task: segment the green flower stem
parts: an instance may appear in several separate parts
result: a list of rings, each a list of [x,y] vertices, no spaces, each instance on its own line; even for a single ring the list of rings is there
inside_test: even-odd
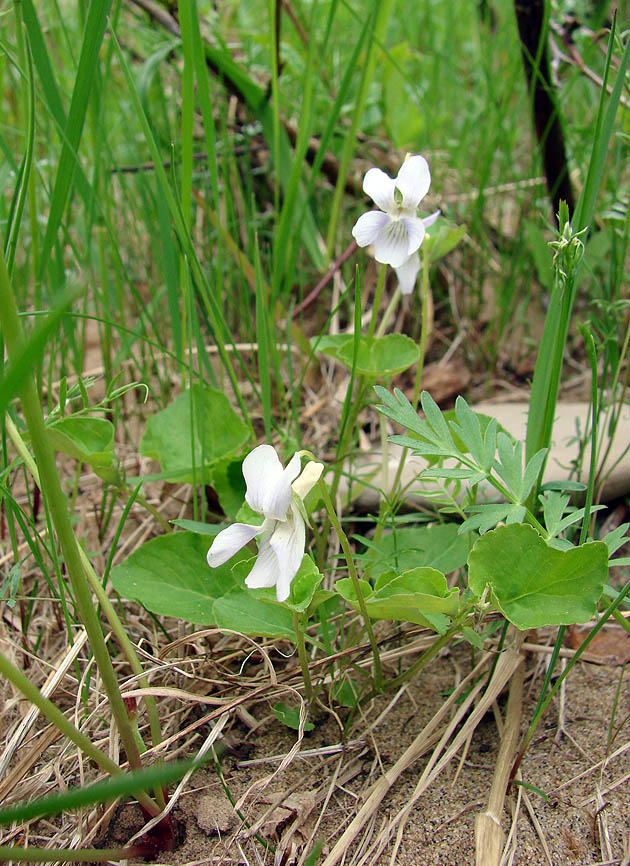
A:
[[[342,424],[342,430],[338,442],[332,480],[330,487],[330,499],[335,502],[343,469],[343,458],[347,453],[354,431],[355,424],[363,405],[363,399],[367,389],[365,376],[359,376],[357,380],[357,388],[349,410]],[[316,536],[316,555],[318,567],[323,570],[325,566],[325,554],[327,541],[331,523],[330,518],[326,517],[319,532]]]
[[[125,655],[134,674],[143,676],[139,683],[140,687],[148,689],[150,685],[143,673],[143,669],[133,646],[113,606],[91,564],[83,548],[79,546],[79,554],[88,580],[105,614],[114,635]],[[42,489],[38,470],[34,460],[11,418],[7,415],[5,419],[5,424],[8,435],[32,477],[38,487]],[[149,695],[145,695],[145,701],[151,734],[152,745],[156,746],[162,741],[159,718],[155,699]]]
[[[630,634],[630,623],[616,608],[612,613],[613,617],[619,626],[620,625],[626,632],[626,633]]]
[[[417,409],[421,381],[429,333],[429,313],[430,303],[429,268],[430,264],[429,257],[425,251],[425,247],[421,247],[422,257],[422,278],[421,301],[421,333],[419,347],[419,357],[416,371],[416,375],[412,405]]]
[[[380,692],[383,687],[383,678],[379,652],[377,643],[361,588],[349,543],[335,510],[325,482],[320,480],[318,484],[320,495],[327,511],[329,519],[338,536],[348,567],[348,572],[353,584],[361,613],[372,650],[374,661],[375,688]]]
[[[372,338],[374,334],[383,287],[384,287],[387,265],[382,264],[379,274],[372,310],[372,314],[367,336],[368,340]]]
[[[136,501],[155,519],[166,532],[171,533],[173,532],[173,527],[169,522],[141,493],[136,496]],[[132,490],[129,486],[125,485],[125,487],[119,488],[120,492],[128,498],[132,495]]]
[[[367,388],[366,377],[361,375],[357,378],[357,386],[354,398],[344,426],[343,431],[336,453],[336,459],[332,483],[331,484],[330,496],[333,502],[336,497],[343,469],[343,458],[347,453],[351,439],[354,434],[355,423],[363,407],[363,401]]]
[[[422,310],[421,317],[421,334],[419,346],[419,357],[417,366],[412,405],[417,408],[419,394],[428,338],[430,297],[429,290],[429,257],[422,246],[422,277],[421,306]],[[390,496],[395,496],[400,484],[409,449],[403,448],[392,486]],[[387,322],[388,314],[394,303],[401,295],[399,286],[383,318],[379,331],[379,337]],[[377,530],[377,544],[380,537],[378,530],[383,525],[380,521]]]
[[[37,686],[30,681],[27,676],[7,659],[4,655],[0,654],[0,674],[25,696],[31,703],[39,709],[43,716],[103,770],[111,775],[123,775],[123,770],[103,752],[94,745],[90,739],[73,725],[53,702],[43,696]],[[154,816],[158,814],[160,810],[146,793],[142,792],[137,795],[138,801]],[[0,856],[0,862],[4,861]]]
[[[304,682],[306,696],[309,706],[312,704],[314,696],[305,644],[304,633],[301,624],[301,618],[297,611],[293,611],[293,620],[296,637],[297,648]]]
[[[385,311],[376,333],[377,338],[383,336],[395,309],[398,305],[402,296],[402,294],[399,284],[395,290]]]
[[[29,432],[42,486],[46,493],[53,522],[56,531],[79,614],[87,632],[90,643],[129,763],[132,768],[141,768],[141,761],[125,705],[121,697],[116,677],[93,602],[80,554],[80,549],[69,518],[66,500],[57,471],[54,452],[47,437],[41,405],[32,374],[26,381],[22,390],[22,409]],[[22,350],[24,337],[4,256],[0,255],[0,325],[10,360]],[[154,812],[158,807],[152,802]]]

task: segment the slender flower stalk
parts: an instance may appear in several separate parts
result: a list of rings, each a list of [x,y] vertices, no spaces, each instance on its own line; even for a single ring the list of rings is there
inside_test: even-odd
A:
[[[421,331],[419,349],[419,356],[416,374],[412,405],[417,408],[419,394],[429,333],[430,322],[429,321],[429,312],[432,301],[429,284],[429,257],[423,249],[422,262],[421,323]]]
[[[293,611],[293,618],[294,626],[296,637],[296,642],[298,651],[298,655],[301,667],[307,701],[311,705],[314,698],[314,693],[310,674],[303,629],[300,616],[297,611]]]
[[[368,331],[368,339],[372,337],[374,334],[382,292],[384,286],[387,268],[383,263],[380,270],[372,310],[372,314]]]
[[[383,677],[378,646],[361,588],[354,561],[347,537],[342,527],[332,502],[325,482],[320,480],[318,489],[327,512],[330,522],[338,536],[347,565],[350,578],[351,578],[372,651],[374,662],[374,673],[376,689],[381,692],[383,685]]]
[[[400,284],[395,290],[385,311],[376,333],[376,337],[381,337],[384,335],[390,320],[396,308],[400,302],[402,295]]]
[[[416,373],[412,406],[417,407],[428,338],[429,320],[429,306],[431,302],[429,282],[429,257],[423,249],[422,258],[423,262],[422,273],[422,292],[421,296],[422,306],[421,334],[419,348],[419,356]],[[408,454],[408,448],[403,448],[398,464],[390,495],[395,496],[399,486]],[[378,541],[383,528],[383,522],[378,523],[376,540]],[[383,512],[381,508],[381,517]]]

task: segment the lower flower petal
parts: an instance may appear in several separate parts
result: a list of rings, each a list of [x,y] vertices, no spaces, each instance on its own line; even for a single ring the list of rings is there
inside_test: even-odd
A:
[[[395,269],[396,275],[403,295],[411,294],[415,286],[416,278],[420,268],[420,258],[418,252],[414,253],[401,265]]]
[[[361,215],[355,224],[352,230],[352,234],[359,246],[364,247],[374,243],[379,233],[388,222],[390,218],[387,214],[380,211],[370,211]]]
[[[296,507],[292,503],[290,516],[285,523],[278,523],[269,542],[277,558],[279,569],[276,585],[277,597],[278,601],[285,601],[289,595],[291,582],[299,569],[303,558],[305,545],[305,524]]]
[[[270,543],[272,537],[274,533],[274,527],[285,525],[273,522],[273,526],[261,536],[259,543],[259,550],[255,564],[245,580],[245,585],[252,589],[267,587],[271,587],[276,584],[279,572],[279,565],[277,555]]]
[[[218,533],[213,542],[207,554],[207,561],[209,566],[213,568],[217,567],[225,563],[237,552],[263,530],[264,526],[258,526],[239,523],[235,523]]]
[[[396,267],[400,266],[414,250],[409,250],[409,237],[406,223],[410,220],[390,220],[382,229],[374,241],[374,257],[378,262]]]

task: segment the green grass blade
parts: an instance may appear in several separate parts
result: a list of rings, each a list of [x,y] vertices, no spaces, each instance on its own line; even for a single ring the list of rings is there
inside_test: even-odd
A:
[[[27,110],[26,149],[19,173],[14,198],[11,205],[10,220],[7,229],[7,241],[5,247],[5,257],[10,277],[13,273],[16,248],[24,207],[28,193],[33,157],[35,122],[34,106],[35,102],[32,57],[27,35],[25,36],[25,46],[27,101]]]
[[[16,356],[4,369],[3,374],[0,378],[0,416],[4,413],[12,399],[17,395],[34,368],[40,363],[50,337],[57,329],[60,321],[70,305],[72,299],[68,298],[35,327]]]
[[[526,442],[526,458],[528,462],[536,452],[549,446],[551,437],[561,373],[563,353],[575,298],[577,282],[575,276],[570,285],[564,286],[560,281],[556,282],[549,304],[532,384]],[[606,69],[602,89],[597,124],[587,176],[574,216],[574,229],[585,228],[591,221],[597,192],[601,183],[604,165],[630,54],[630,43],[626,46],[613,91],[605,112],[606,84],[614,41],[614,23],[610,36]],[[535,487],[528,501],[530,507],[536,500],[537,490]]]
[[[105,0],[105,2],[91,3],[89,7],[69,113],[65,129],[65,136],[52,195],[46,230],[42,244],[39,277],[41,278],[48,265],[52,250],[71,190],[77,154],[82,136],[92,85],[99,61],[99,54],[106,27],[112,0]]]
[[[290,181],[293,161],[289,140],[285,130],[276,127],[273,110],[266,98],[264,93],[232,58],[227,50],[204,44],[205,56],[210,66],[240,94],[261,124],[264,136],[271,150],[275,168],[282,187],[286,189]],[[301,229],[302,240],[315,267],[321,270],[324,266],[324,259],[319,247],[317,226],[311,209],[305,196],[297,191],[298,208],[304,211],[304,219]]]
[[[271,386],[269,344],[269,333],[268,310],[269,302],[262,277],[262,273],[259,249],[256,243],[255,253],[256,279],[256,330],[258,374],[266,439],[271,442],[272,427],[271,406]]]
[[[294,229],[295,217],[295,209],[300,181],[312,128],[315,78],[314,71],[314,64],[317,42],[315,38],[311,38],[309,42],[307,58],[303,79],[303,93],[302,106],[298,126],[298,133],[293,162],[288,180],[283,204],[279,214],[274,235],[274,273],[272,284],[276,293],[280,292],[282,277],[286,274],[288,265],[287,252],[291,250],[290,235]],[[312,6],[310,32],[315,33],[314,23],[316,19],[317,1]],[[290,274],[288,282],[293,278]]]
[[[24,22],[27,29],[35,66],[43,93],[44,99],[59,129],[63,130],[66,125],[66,118],[63,104],[52,65],[51,65],[46,45],[32,0],[22,0],[22,6]]]
[[[595,133],[589,166],[585,183],[578,200],[574,217],[575,229],[579,230],[591,225],[596,196],[601,185],[610,141],[625,81],[630,54],[630,41],[627,41],[608,103],[604,111],[606,96],[606,87],[611,65],[615,36],[616,12],[609,38],[609,40],[602,86],[602,90],[596,123]]]
[[[162,161],[162,157],[145,113],[142,107],[134,80],[114,32],[112,37],[118,60],[121,66],[135,110],[153,159],[156,178],[169,209],[177,236],[190,264],[197,288],[200,293],[210,320],[220,358],[230,380],[245,422],[251,427],[251,421],[241,393],[231,360],[225,346],[226,339],[232,343],[236,355],[240,359],[235,342],[230,333],[223,312],[202,268],[179,203],[170,186]]]
[[[331,259],[336,239],[336,234],[350,162],[356,146],[357,137],[370,85],[373,79],[378,52],[384,40],[385,33],[394,4],[394,0],[383,0],[383,2],[374,2],[369,17],[372,22],[371,38],[366,59],[362,71],[358,94],[356,98],[350,126],[345,138],[329,222],[326,243],[328,258]]]
[[[40,817],[57,815],[65,811],[76,809],[124,796],[132,796],[155,787],[165,785],[182,778],[186,773],[199,767],[213,759],[212,750],[200,759],[173,761],[164,763],[142,770],[121,774],[87,786],[70,789],[61,794],[55,794],[39,798],[32,802],[19,804],[0,810],[0,826],[5,826],[15,821],[25,821]]]

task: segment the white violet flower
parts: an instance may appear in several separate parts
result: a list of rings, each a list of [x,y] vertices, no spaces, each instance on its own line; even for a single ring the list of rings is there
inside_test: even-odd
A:
[[[395,180],[378,168],[370,168],[364,178],[363,188],[381,210],[369,211],[360,217],[353,228],[352,233],[359,246],[374,245],[374,257],[378,262],[391,265],[396,270],[402,293],[407,295],[412,291],[420,265],[419,257],[417,252],[423,241],[427,230],[436,220],[440,214],[439,210],[424,218],[417,217],[417,207],[428,191],[431,181],[429,166],[425,158],[419,155],[407,156]]]
[[[321,463],[309,462],[301,473],[300,454],[295,454],[284,469],[272,445],[262,444],[249,453],[243,462],[242,469],[246,485],[246,501],[251,508],[265,517],[262,525],[236,523],[221,531],[215,538],[207,555],[208,564],[213,568],[222,565],[256,536],[260,534],[258,557],[245,582],[249,588],[276,587],[277,600],[283,602],[289,597],[291,583],[301,564],[305,547],[305,520],[303,514],[303,500],[320,478],[324,467]]]

